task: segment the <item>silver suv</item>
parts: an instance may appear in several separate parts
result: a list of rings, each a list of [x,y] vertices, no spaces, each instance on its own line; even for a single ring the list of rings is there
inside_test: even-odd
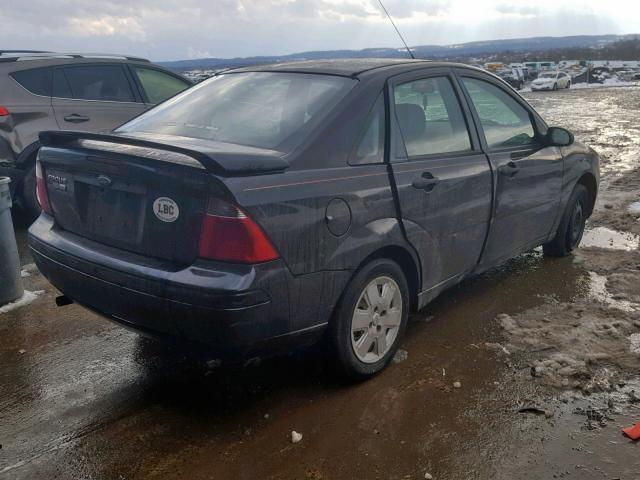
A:
[[[40,213],[35,193],[35,159],[39,148],[38,133],[45,130],[79,130],[91,132],[107,132],[192,85],[189,80],[140,58],[116,55],[96,54],[70,54],[27,51],[0,51],[0,176],[12,177],[12,194],[26,211],[33,215]]]

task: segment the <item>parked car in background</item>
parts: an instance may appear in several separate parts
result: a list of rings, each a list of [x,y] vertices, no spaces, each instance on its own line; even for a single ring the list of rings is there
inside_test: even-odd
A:
[[[528,78],[533,79],[537,78],[539,74],[543,72],[556,71],[557,67],[554,62],[546,61],[540,62],[525,62],[525,66],[527,67],[528,71]]]
[[[558,71],[556,72],[546,72],[540,73],[536,79],[531,82],[531,91],[548,90],[554,90],[570,88],[571,84],[571,77],[565,72]]]
[[[524,73],[520,67],[513,67],[511,68],[498,71],[497,75],[505,81],[512,87],[517,90],[520,90],[524,87],[525,79]]]
[[[362,59],[289,63],[227,71],[197,85],[106,135],[83,132],[43,132],[37,170],[38,194],[44,211],[29,230],[29,247],[39,269],[66,297],[116,322],[146,334],[198,343],[220,356],[257,356],[306,346],[324,338],[332,359],[350,376],[363,379],[386,367],[400,344],[410,310],[419,310],[446,288],[541,244],[546,255],[565,256],[578,246],[597,195],[599,156],[561,128],[549,127],[524,99],[491,73],[459,64],[404,60]]]
[[[72,129],[92,132],[109,131],[190,86],[191,82],[185,78],[140,58],[102,54],[73,54],[27,51],[0,51],[0,175],[12,177],[12,193],[27,211],[34,216],[39,213],[35,190],[35,160],[40,144],[38,137],[39,131]]]

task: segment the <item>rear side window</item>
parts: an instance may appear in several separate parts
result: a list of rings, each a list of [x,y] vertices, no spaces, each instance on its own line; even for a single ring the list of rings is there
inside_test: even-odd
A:
[[[489,148],[494,149],[529,146],[535,142],[535,131],[528,111],[506,92],[500,88],[486,81],[470,78],[463,78],[463,82],[470,96],[477,113]]]
[[[10,74],[19,84],[31,93],[43,96],[51,96],[52,88],[52,69],[48,68],[39,68],[14,72]]]
[[[369,114],[365,123],[365,130],[349,163],[353,165],[384,163],[384,157],[385,121],[385,107],[384,96],[380,94]]]
[[[173,96],[187,88],[189,86],[186,82],[168,74],[153,69],[138,67],[132,67],[135,74],[143,88],[146,94],[148,103],[157,104]]]
[[[133,102],[134,98],[132,90],[123,68],[119,65],[94,65],[87,66],[64,68],[63,71],[67,81],[71,96],[71,98],[85,100],[111,101],[118,102]]]
[[[396,118],[408,157],[467,151],[471,149],[470,137],[468,131],[460,105],[450,80],[446,77],[434,77],[410,82],[399,85],[394,89],[394,94]]]

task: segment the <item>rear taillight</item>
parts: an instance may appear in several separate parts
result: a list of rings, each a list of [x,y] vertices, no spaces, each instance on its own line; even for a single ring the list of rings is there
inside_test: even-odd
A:
[[[0,117],[7,116],[9,115],[9,112],[6,107],[0,105]]]
[[[36,161],[36,194],[38,202],[42,210],[49,214],[49,215],[53,215],[49,200],[44,177],[43,169],[40,161]]]
[[[204,216],[199,246],[199,256],[203,258],[242,263],[259,263],[273,260],[279,257],[275,249],[262,230],[247,214],[234,204],[220,199],[211,198],[208,202],[207,212]]]

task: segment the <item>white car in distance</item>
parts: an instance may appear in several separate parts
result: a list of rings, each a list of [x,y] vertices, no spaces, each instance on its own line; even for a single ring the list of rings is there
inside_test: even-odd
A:
[[[567,73],[559,71],[554,72],[542,72],[531,84],[531,91],[546,90],[557,90],[561,88],[570,88],[571,84],[571,78]]]

